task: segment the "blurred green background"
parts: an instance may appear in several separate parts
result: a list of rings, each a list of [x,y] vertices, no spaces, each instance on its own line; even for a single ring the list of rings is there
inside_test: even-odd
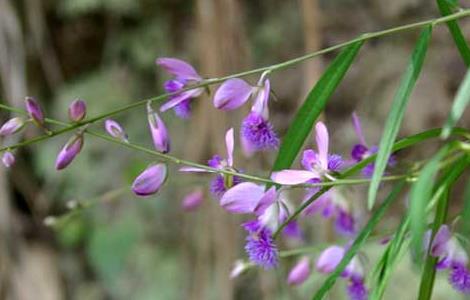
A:
[[[323,282],[323,276],[315,273],[302,287],[289,287],[285,282],[287,271],[296,260],[283,260],[281,268],[272,272],[253,270],[234,280],[228,278],[235,259],[244,257],[243,246],[244,234],[239,225],[243,219],[226,214],[208,194],[202,207],[197,211],[185,214],[180,207],[181,198],[197,185],[206,185],[210,177],[182,175],[171,165],[169,180],[160,194],[146,199],[137,198],[128,190],[133,178],[154,158],[87,136],[82,154],[65,170],[57,173],[54,168],[55,156],[68,137],[61,136],[17,151],[17,165],[11,170],[0,169],[0,299],[269,299],[306,299]],[[0,93],[3,103],[22,108],[24,95],[36,96],[51,117],[66,121],[67,106],[76,98],[86,99],[89,117],[163,93],[162,84],[169,77],[154,64],[156,57],[169,56],[184,59],[192,63],[204,77],[217,77],[275,63],[342,42],[363,33],[439,16],[434,2],[422,0],[297,0],[243,0],[35,0],[0,0]],[[356,142],[350,119],[351,111],[356,110],[362,118],[368,140],[373,144],[378,141],[392,97],[417,35],[416,30],[367,42],[323,115],[331,130],[333,150],[347,156],[351,145]],[[444,25],[435,30],[425,66],[405,118],[401,136],[441,125],[446,117],[455,91],[466,70]],[[223,113],[213,108],[209,97],[201,97],[196,103],[192,120],[179,120],[170,112],[164,114],[172,139],[172,155],[204,163],[214,153],[224,154],[223,134],[230,127],[238,128],[243,112]],[[273,124],[282,135],[296,109],[325,66],[335,55],[330,54],[271,75],[276,100],[271,102]],[[415,299],[418,277],[410,262],[405,258],[390,286],[386,299]],[[145,116],[145,107],[116,115],[133,142],[152,148]],[[307,233],[306,243],[287,241],[280,245],[281,249],[338,241],[331,231],[331,224],[305,218],[301,223]],[[266,176],[273,159],[273,154],[258,155],[250,159],[243,158],[237,149],[236,165],[250,173]],[[73,201],[92,205],[65,218],[52,227],[44,226],[44,218],[65,214]],[[399,202],[376,234],[390,231],[397,223],[404,208]],[[435,299],[456,299],[443,274],[438,277]],[[349,200],[361,211],[364,206],[364,186],[346,190]],[[432,153],[435,148],[427,146],[399,155],[404,162]],[[366,247],[370,268],[384,247],[373,243]],[[329,299],[344,299],[341,282]],[[30,127],[21,138],[27,139],[41,133]],[[470,32],[470,20],[461,20],[465,32]],[[470,126],[468,111],[461,125]],[[457,188],[455,202],[463,200]],[[11,138],[5,144],[18,142],[18,138]],[[102,122],[92,126],[102,131]],[[1,112],[2,121],[10,114]]]

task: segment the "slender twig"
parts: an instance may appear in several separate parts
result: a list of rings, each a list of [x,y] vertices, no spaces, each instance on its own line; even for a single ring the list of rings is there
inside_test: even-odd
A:
[[[179,91],[172,93],[167,93],[154,97],[137,101],[112,111],[104,113],[64,128],[57,131],[53,131],[48,134],[37,137],[8,147],[0,148],[0,152],[8,149],[12,150],[21,147],[40,142],[49,138],[55,136],[71,131],[84,125],[93,123],[118,114],[146,104],[148,102],[161,101],[169,97],[188,90],[205,87],[222,82],[230,78],[243,77],[268,71],[275,71],[286,68],[316,57],[345,47],[361,41],[366,41],[375,38],[400,32],[408,30],[420,28],[429,25],[436,25],[459,19],[465,17],[470,16],[470,9],[464,9],[448,16],[421,21],[384,30],[362,34],[351,40],[314,52],[289,60],[276,64],[246,71],[222,77],[207,79],[198,84],[187,87]]]

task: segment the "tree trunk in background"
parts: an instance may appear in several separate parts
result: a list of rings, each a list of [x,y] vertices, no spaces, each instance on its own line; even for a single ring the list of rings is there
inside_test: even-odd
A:
[[[188,298],[193,299],[215,299],[226,300],[233,299],[233,283],[229,277],[229,273],[241,247],[238,234],[240,228],[234,217],[223,211],[214,199],[208,199],[204,208],[200,211],[198,221],[189,232],[193,237],[193,243],[197,253],[190,253],[194,266],[190,273],[190,286]],[[199,70],[202,75],[208,77],[213,77],[237,71],[246,66],[247,56],[247,44],[244,33],[241,10],[239,1],[233,0],[198,0],[196,7],[196,31],[194,44],[198,45]],[[240,112],[225,113],[217,110],[212,106],[212,95],[201,97],[197,102],[192,122],[198,125],[197,131],[192,128],[188,144],[188,151],[185,155],[189,160],[204,161],[212,155],[218,153],[224,156],[226,152],[224,138],[226,130],[240,120]],[[238,145],[238,133],[236,129],[236,140]]]
[[[42,243],[33,244],[22,236],[21,228],[25,226],[12,207],[10,194],[12,187],[8,183],[7,173],[2,165],[0,171],[0,299],[17,300],[44,299],[57,300],[62,298],[62,291],[54,252],[47,246]],[[27,87],[25,70],[26,58],[23,34],[20,19],[16,12],[13,1],[0,0],[0,81],[2,89],[2,98],[8,104],[15,107],[21,107],[27,91]],[[10,138],[9,143],[15,143],[21,137],[17,135]],[[30,179],[31,171],[29,171],[28,182]],[[34,207],[30,207],[33,212]]]

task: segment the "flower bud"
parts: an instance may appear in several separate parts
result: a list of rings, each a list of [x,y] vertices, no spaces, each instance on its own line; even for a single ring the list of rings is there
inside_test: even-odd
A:
[[[59,170],[63,169],[69,165],[73,160],[80,152],[82,148],[84,140],[82,135],[76,135],[69,140],[61,150],[58,155],[56,159],[55,166],[57,170]]]
[[[161,187],[165,181],[167,176],[167,166],[163,163],[158,163],[160,164],[151,165],[140,174],[134,181],[132,185],[132,190],[136,195],[141,196],[149,196],[158,192]]]
[[[12,152],[7,151],[3,154],[2,158],[2,162],[5,166],[5,167],[9,168],[14,165],[15,161],[15,157]]]
[[[4,123],[0,129],[0,136],[6,136],[11,135],[21,130],[23,127],[25,123],[23,119],[19,117],[9,119],[7,122]]]
[[[289,273],[287,281],[289,285],[298,285],[302,284],[305,280],[307,280],[310,275],[310,265],[309,258],[307,257],[303,257],[291,270]]]
[[[193,211],[197,209],[202,203],[204,196],[203,191],[199,189],[197,189],[192,192],[186,195],[183,200],[181,205],[183,210],[186,211]]]
[[[74,122],[79,122],[85,118],[86,114],[86,105],[85,101],[80,99],[75,99],[70,105],[68,109],[68,111],[69,119]]]
[[[147,104],[148,118],[149,126],[151,133],[154,145],[156,150],[160,152],[165,153],[169,152],[170,148],[170,143],[167,129],[161,118],[159,116],[151,107],[150,103]]]
[[[28,114],[37,124],[42,125],[44,124],[44,115],[42,110],[35,98],[31,97],[26,97],[25,104]]]
[[[110,119],[109,119],[105,121],[105,129],[108,134],[123,141],[128,142],[128,137],[121,125],[115,121]]]

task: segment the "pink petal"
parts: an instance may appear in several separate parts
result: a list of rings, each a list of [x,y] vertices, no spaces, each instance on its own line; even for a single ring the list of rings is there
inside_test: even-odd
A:
[[[363,134],[361,125],[360,120],[355,111],[352,114],[353,124],[355,131],[360,143],[363,145],[367,145]]]
[[[247,213],[252,213],[255,209],[259,201],[264,194],[264,187],[250,182],[245,182],[236,185],[225,192],[220,201],[222,207],[229,212],[234,213],[240,214]]]
[[[158,58],[155,63],[163,68],[169,73],[179,78],[186,80],[194,80],[198,81],[202,79],[193,67],[188,63],[182,60],[173,58]]]
[[[268,119],[269,116],[268,103],[270,91],[270,83],[269,79],[265,79],[264,83],[262,88],[258,90],[254,104],[251,110],[254,112],[258,113],[259,115],[263,116],[264,119]]]
[[[132,191],[138,196],[149,196],[158,192],[165,181],[167,176],[167,166],[163,163],[158,164],[150,166],[141,173],[134,181],[132,185]]]
[[[432,256],[438,257],[445,254],[447,252],[448,244],[448,243],[451,238],[451,234],[449,229],[447,225],[442,225],[437,232],[432,242],[431,247],[431,252],[430,252]]]
[[[279,184],[292,185],[294,185],[304,183],[314,178],[318,178],[319,176],[315,172],[302,170],[281,170],[283,171],[273,172],[270,178],[275,182]]]
[[[204,196],[203,192],[201,189],[197,189],[192,192],[186,195],[183,200],[181,206],[184,211],[193,211],[197,209],[202,203]]]
[[[179,170],[179,171],[184,172],[189,172],[206,173],[213,173],[210,171],[205,169],[194,167],[181,167]]]
[[[216,108],[222,110],[227,111],[235,109],[239,107],[245,103],[249,98],[254,88],[245,81],[241,79],[234,78],[226,81],[218,88],[214,96],[213,103]]]
[[[289,273],[288,277],[287,282],[289,285],[297,285],[301,284],[306,280],[307,280],[310,275],[311,271],[310,270],[310,262],[308,257],[303,257],[291,270]]]
[[[182,92],[176,95],[170,97],[170,100],[165,103],[160,107],[160,111],[163,112],[174,107],[182,102],[191,98],[194,98],[200,95],[201,95],[204,90],[200,88],[195,88],[197,89],[193,89]]]
[[[233,165],[233,160],[234,142],[234,132],[233,128],[230,128],[227,132],[225,137],[227,153],[227,161],[229,166],[232,167]]]
[[[277,196],[277,192],[275,187],[271,187],[268,191],[266,191],[259,201],[255,209],[255,213],[259,216],[260,215],[275,201]]]
[[[324,123],[322,122],[318,122],[315,127],[316,135],[316,140],[318,151],[320,164],[323,169],[326,170],[328,169],[328,148],[329,138],[327,129]]]
[[[345,250],[341,247],[335,245],[329,247],[323,251],[317,260],[316,265],[317,270],[322,273],[329,273],[333,271],[339,263],[343,257],[345,252]]]

